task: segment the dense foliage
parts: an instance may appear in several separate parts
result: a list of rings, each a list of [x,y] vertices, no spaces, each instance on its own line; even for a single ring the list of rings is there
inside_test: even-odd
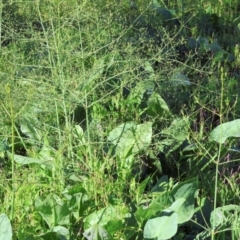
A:
[[[239,100],[240,88],[240,5],[238,0],[208,1],[204,0],[168,1],[130,1],[126,0],[116,1],[103,0],[99,1],[59,0],[8,1],[2,0],[0,4],[0,84],[0,165],[1,169],[0,186],[1,211],[0,216],[0,240],[17,239],[86,239],[90,240],[105,239],[175,239],[240,239],[240,188],[240,166],[239,162],[240,150],[240,104]]]

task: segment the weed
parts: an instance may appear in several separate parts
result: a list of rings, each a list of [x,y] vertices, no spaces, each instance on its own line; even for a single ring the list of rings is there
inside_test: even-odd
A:
[[[0,1],[0,83],[0,110],[1,114],[0,127],[0,199],[1,203],[0,226],[0,239],[202,239],[238,239],[239,235],[239,120],[239,44],[240,38],[239,23],[239,4],[237,0],[227,1],[132,1],[101,1],[94,3],[76,0],[62,1]]]

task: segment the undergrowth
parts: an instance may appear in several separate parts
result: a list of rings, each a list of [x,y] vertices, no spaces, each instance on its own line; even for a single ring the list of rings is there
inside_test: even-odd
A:
[[[240,57],[239,52],[240,32],[239,4],[237,0],[226,1],[129,1],[106,1],[95,2],[71,0],[67,1],[2,1],[0,3],[0,49],[0,110],[1,114],[0,127],[0,196],[1,204],[0,239],[218,239],[238,239],[240,235],[239,147],[239,101]]]

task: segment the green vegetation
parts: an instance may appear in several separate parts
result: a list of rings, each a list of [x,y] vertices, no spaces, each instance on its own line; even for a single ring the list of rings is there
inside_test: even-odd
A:
[[[16,239],[23,240],[74,239],[101,240],[169,239],[176,240],[239,239],[240,233],[240,143],[240,100],[240,5],[238,0],[158,1],[134,1],[124,0],[118,1],[54,0],[14,1],[0,0],[0,115],[0,240]]]

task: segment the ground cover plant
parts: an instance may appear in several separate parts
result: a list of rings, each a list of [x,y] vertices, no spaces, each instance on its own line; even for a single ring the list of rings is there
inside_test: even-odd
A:
[[[239,102],[240,76],[240,7],[238,0],[210,1],[144,1],[83,1],[73,0],[11,1],[1,0],[0,5],[0,110],[1,114],[0,125],[0,239],[89,239],[130,239],[240,239],[240,187],[239,141],[240,135],[240,106]]]

